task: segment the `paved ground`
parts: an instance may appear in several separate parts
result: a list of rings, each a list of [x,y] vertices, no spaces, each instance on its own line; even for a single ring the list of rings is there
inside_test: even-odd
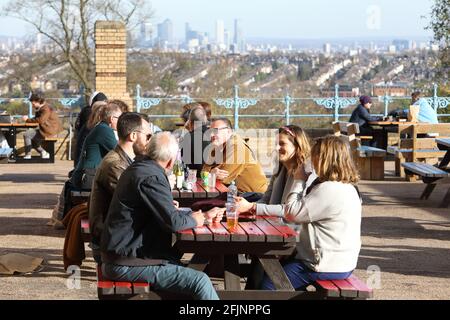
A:
[[[423,188],[422,182],[412,183],[399,181],[389,176],[386,181],[374,182],[362,181],[360,187],[364,200],[362,235],[363,244],[356,273],[359,277],[379,286],[375,291],[375,299],[450,299],[450,209],[438,209],[437,205],[444,195],[444,190],[436,190],[428,201],[417,200]],[[45,225],[72,164],[66,161],[60,161],[53,165],[0,164],[0,255],[10,252],[18,252],[44,258],[46,262],[45,267],[41,272],[24,276],[0,277],[0,299],[96,299],[94,263],[88,250],[88,258],[81,268],[81,288],[72,290],[67,287],[68,276],[64,271],[62,263],[62,250],[65,232],[56,230]],[[391,162],[387,164],[388,169],[394,168]],[[386,170],[387,175],[392,174],[392,170]]]

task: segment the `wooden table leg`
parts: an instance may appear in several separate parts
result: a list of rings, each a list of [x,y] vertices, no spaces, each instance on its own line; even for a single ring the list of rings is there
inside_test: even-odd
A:
[[[241,290],[240,281],[239,263],[238,259],[238,255],[226,255],[224,259],[224,280],[225,290],[230,290],[237,291]]]
[[[444,198],[440,206],[440,208],[445,208],[449,207],[450,203],[450,187],[449,187],[445,196],[444,197]]]
[[[210,257],[202,255],[194,254],[188,266],[188,267],[198,271],[202,271],[203,272],[206,268],[210,261]]]
[[[279,261],[276,257],[271,258],[258,258],[263,268],[273,283],[276,290],[283,290],[296,291],[293,287]]]

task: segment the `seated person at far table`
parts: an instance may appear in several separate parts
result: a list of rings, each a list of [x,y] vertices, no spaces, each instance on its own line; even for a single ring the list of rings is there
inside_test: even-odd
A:
[[[267,190],[268,182],[261,166],[257,161],[252,151],[246,142],[237,134],[233,132],[230,120],[226,118],[217,118],[212,120],[210,129],[211,135],[211,143],[205,152],[207,157],[206,163],[203,170],[215,173],[217,179],[228,185],[235,181],[238,191],[244,193],[259,193],[262,195]]]
[[[203,154],[210,142],[207,138],[208,123],[206,111],[200,105],[191,109],[188,120],[185,127],[189,132],[184,136],[180,142],[180,146],[182,154],[182,160],[184,164],[186,164],[189,169],[197,170],[197,176],[200,177],[200,172],[204,164],[204,159]]]
[[[94,251],[94,258],[98,264],[102,261],[96,253],[94,249],[99,249],[101,236],[103,229],[103,224],[106,218],[111,200],[119,179],[121,175],[137,156],[141,156],[145,155],[146,149],[152,135],[149,123],[142,114],[132,112],[122,113],[118,120],[117,129],[119,138],[117,146],[106,155],[98,168],[93,182],[89,200],[89,221],[92,238],[92,248]]]
[[[283,217],[285,212],[292,212],[296,211],[301,203],[301,195],[312,170],[310,162],[310,144],[309,139],[305,132],[299,127],[295,125],[289,125],[278,130],[279,134],[278,139],[278,156],[279,160],[278,171],[272,178],[268,188],[263,197],[259,201],[252,203],[241,197],[236,198],[240,214],[250,213],[252,215],[266,215]]]
[[[412,105],[416,105],[419,106],[418,122],[423,123],[437,124],[439,123],[437,115],[437,113],[434,109],[427,101],[426,99],[422,98],[422,96],[421,92],[413,92],[411,96],[412,100]]]
[[[315,171],[318,177],[306,189],[301,196],[301,202],[296,211],[285,210],[285,221],[300,225],[300,235],[295,256],[282,263],[287,276],[295,289],[302,290],[317,280],[336,280],[348,278],[356,267],[361,244],[360,234],[362,205],[360,196],[356,184],[359,178],[348,147],[343,140],[335,136],[318,138],[311,151],[311,160]],[[262,282],[261,289],[274,290],[274,285],[266,275]]]
[[[56,138],[57,134],[63,130],[61,122],[55,110],[49,106],[41,94],[33,93],[29,99],[35,111],[35,117],[29,120],[27,115],[22,118],[28,123],[39,123],[39,129],[30,129],[25,132],[24,135],[25,154],[24,159],[31,159],[31,153],[32,147],[38,151],[43,159],[50,159],[50,154],[42,148],[42,142],[47,138]]]
[[[364,141],[361,143],[369,145],[376,148],[376,141],[379,140],[374,137],[380,133],[373,129],[369,122],[380,121],[382,120],[382,117],[371,116],[370,111],[372,104],[372,99],[368,96],[360,96],[360,103],[357,107],[352,113],[349,122],[356,123],[360,126],[359,127],[360,135],[373,136],[373,140],[369,141]]]
[[[175,182],[173,177],[170,182],[168,176],[171,172],[178,153],[178,144],[175,137],[170,132],[161,132],[152,137],[147,149],[147,155],[141,159],[137,160],[127,168],[120,178],[112,199],[101,236],[101,244],[102,272],[106,278],[115,281],[147,282],[152,284],[153,288],[176,293],[191,295],[196,299],[205,300],[219,299],[208,276],[204,273],[182,266],[180,262],[181,254],[177,249],[172,246],[172,232],[203,226],[205,219],[219,221],[223,218],[224,209],[214,208],[204,214],[200,211],[195,212],[178,209],[174,203],[171,191]]]

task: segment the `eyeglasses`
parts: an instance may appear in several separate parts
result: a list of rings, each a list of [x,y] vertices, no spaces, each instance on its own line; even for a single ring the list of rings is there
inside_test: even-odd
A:
[[[147,141],[151,139],[152,135],[151,133],[149,134],[145,134],[147,133],[137,130],[135,131],[143,134],[147,136],[146,137]]]
[[[214,134],[218,134],[220,130],[229,129],[231,128],[227,127],[223,127],[221,128],[211,128],[212,133]]]

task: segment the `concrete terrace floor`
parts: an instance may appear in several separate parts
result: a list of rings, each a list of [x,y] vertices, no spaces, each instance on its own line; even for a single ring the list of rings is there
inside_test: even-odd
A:
[[[445,190],[436,190],[428,201],[420,201],[419,197],[424,187],[421,182],[412,183],[399,180],[393,176],[393,162],[386,162],[386,181],[362,181],[359,186],[364,200],[362,230],[362,247],[356,273],[363,280],[371,279],[380,281],[375,292],[375,299],[450,299],[450,208],[442,209],[436,207],[444,196]],[[58,161],[54,164],[0,164],[0,255],[12,252],[17,252],[45,258],[45,268],[37,273],[18,276],[0,276],[0,299],[97,299],[95,273],[95,266],[90,252],[87,247],[87,258],[81,268],[81,288],[72,290],[67,289],[68,276],[64,271],[62,261],[62,251],[64,240],[64,230],[55,230],[46,224],[72,164],[68,161]],[[382,273],[376,274],[377,268]]]

